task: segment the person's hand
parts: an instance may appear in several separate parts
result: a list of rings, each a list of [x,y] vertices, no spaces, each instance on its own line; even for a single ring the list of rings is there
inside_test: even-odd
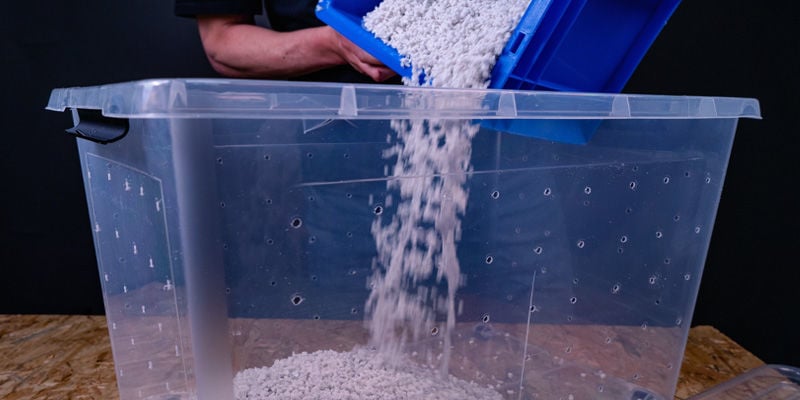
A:
[[[341,58],[359,72],[368,76],[377,82],[382,82],[396,75],[394,71],[384,65],[371,55],[328,26],[333,39],[334,49]]]
[[[252,15],[201,15],[197,17],[199,31],[205,52],[213,68],[224,76],[243,78],[289,79],[340,65],[350,65],[359,72],[378,82],[382,82],[396,74],[376,59],[328,26],[309,28],[288,32],[277,32],[254,24]]]

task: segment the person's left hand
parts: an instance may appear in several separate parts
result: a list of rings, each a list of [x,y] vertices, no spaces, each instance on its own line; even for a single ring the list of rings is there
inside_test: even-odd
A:
[[[377,82],[382,82],[396,75],[394,71],[384,65],[374,57],[331,28],[329,28],[335,45],[334,49],[344,61],[348,63],[359,72],[368,76]]]

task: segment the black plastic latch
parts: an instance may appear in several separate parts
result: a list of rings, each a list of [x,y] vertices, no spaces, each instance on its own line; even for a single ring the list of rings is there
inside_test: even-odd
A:
[[[129,121],[125,118],[114,118],[103,116],[101,110],[83,109],[77,109],[72,111],[77,113],[78,122],[73,128],[66,129],[66,133],[73,135],[77,137],[103,144],[111,143],[121,139],[128,133],[129,127]]]

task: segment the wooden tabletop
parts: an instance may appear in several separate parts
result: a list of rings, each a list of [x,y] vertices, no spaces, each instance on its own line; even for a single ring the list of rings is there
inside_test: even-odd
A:
[[[105,316],[21,315],[0,315],[0,398],[9,400],[26,399],[118,399],[112,355]],[[675,398],[682,400],[751,369],[765,364],[718,330],[709,326],[696,326],[690,331]]]

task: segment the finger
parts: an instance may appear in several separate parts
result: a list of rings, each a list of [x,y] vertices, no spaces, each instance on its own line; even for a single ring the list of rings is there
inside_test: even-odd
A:
[[[384,64],[376,58],[362,49],[358,48],[357,50],[357,54],[360,60],[367,64],[375,66],[383,66]]]
[[[361,61],[366,64],[377,66],[381,66],[384,64],[369,53],[345,38],[342,38],[343,45],[345,46],[347,50]]]
[[[363,69],[362,73],[370,77],[373,81],[380,82],[381,80],[381,71],[377,68],[372,67],[368,67]]]
[[[395,75],[395,72],[388,68],[384,66],[374,67],[376,66],[367,66],[361,68],[364,68],[364,74],[368,76],[377,82],[382,82],[390,78]]]
[[[386,67],[381,67],[379,70],[379,79],[375,80],[378,82],[382,82],[387,80],[396,75],[397,75],[396,72]]]

